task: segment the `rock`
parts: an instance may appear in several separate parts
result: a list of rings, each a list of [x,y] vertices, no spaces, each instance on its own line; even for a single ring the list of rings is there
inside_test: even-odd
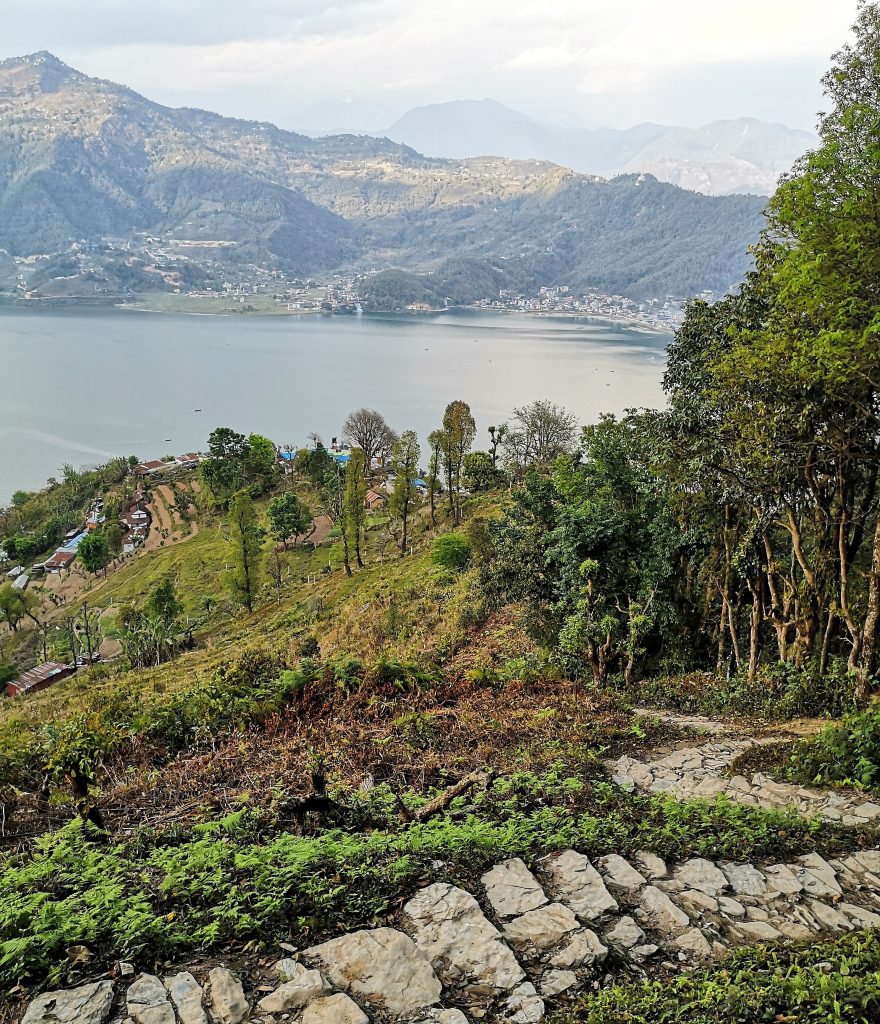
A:
[[[461,889],[445,883],[435,883],[416,894],[404,907],[404,914],[414,933],[416,943],[434,967],[450,984],[483,987],[495,992],[510,991],[523,980],[525,974],[512,952],[502,941],[500,932],[487,920],[473,896]]]
[[[547,859],[545,863],[559,899],[571,908],[582,920],[591,921],[601,917],[604,913],[618,910],[618,903],[608,891],[600,875],[586,857],[572,850],[568,850],[556,856]]]
[[[585,967],[604,960],[608,953],[608,949],[600,940],[596,933],[589,929],[583,929],[573,935],[563,947],[550,958],[550,963],[554,968],[565,969]]]
[[[240,980],[227,968],[215,967],[208,974],[208,1003],[211,1015],[218,1024],[240,1024],[249,1014],[249,1004],[245,997]]]
[[[285,983],[296,980],[299,976],[306,972],[308,968],[302,963],[291,958],[283,958],[276,963],[273,968],[274,972],[281,982]]]
[[[715,898],[704,893],[699,890],[687,889],[677,894],[677,899],[686,909],[690,909],[696,912],[718,912],[718,903]]]
[[[552,970],[545,972],[541,980],[541,995],[547,997],[553,997],[569,990],[577,985],[578,981],[577,975],[574,972],[565,970]]]
[[[305,1009],[302,1016],[302,1024],[369,1024],[369,1019],[356,1003],[343,993],[338,993],[317,1000],[309,1004]]]
[[[732,898],[724,896],[720,896],[717,901],[720,912],[730,917],[738,919],[745,917],[745,908],[739,902]]]
[[[650,851],[640,850],[635,853],[633,859],[643,875],[649,880],[654,880],[664,878],[668,875],[668,870],[664,860]]]
[[[468,1020],[464,1013],[457,1009],[434,1009],[428,1011],[428,1014],[419,1020],[419,1024],[469,1024]]]
[[[126,995],[126,1007],[129,1016],[135,1024],[176,1024],[174,1008],[169,1001],[169,993],[158,977],[148,974],[142,974],[130,986]]]
[[[645,959],[654,955],[659,951],[659,947],[655,944],[644,944],[632,948],[630,952],[631,957],[637,960]]]
[[[813,931],[805,925],[794,921],[776,920],[774,925],[784,937],[796,941],[801,941],[811,939],[814,935]]]
[[[259,1001],[259,1007],[262,1011],[270,1013],[282,1013],[305,1006],[313,1000],[328,992],[330,987],[319,971],[315,970],[305,970],[293,980],[285,983]]]
[[[692,928],[673,939],[670,943],[671,947],[701,959],[707,959],[712,957],[712,947],[700,930],[696,928]]]
[[[526,982],[517,987],[505,1002],[502,1020],[511,1024],[539,1024],[544,1015],[544,1004],[532,983]]]
[[[641,895],[640,908],[643,915],[661,932],[676,934],[687,928],[690,924],[690,920],[685,912],[675,905],[665,893],[653,886],[647,886]]]
[[[605,933],[605,939],[612,945],[624,950],[628,950],[642,942],[646,935],[632,917],[624,916],[617,921],[613,928]]]
[[[715,864],[703,858],[693,858],[680,865],[674,872],[675,879],[681,882],[688,888],[698,890],[712,896],[719,894],[729,886],[728,880]]]
[[[776,864],[764,869],[764,874],[767,879],[770,890],[787,895],[795,895],[803,891],[803,886],[794,873],[786,864]]]
[[[760,942],[773,941],[781,937],[780,932],[774,927],[767,922],[759,921],[752,922],[737,922],[735,926],[735,931],[749,942]]]
[[[737,864],[730,862],[722,862],[719,866],[734,892],[740,895],[761,896],[767,891],[767,881],[762,873],[750,864]]]
[[[849,919],[836,909],[815,899],[807,899],[807,906],[810,912],[822,927],[833,932],[840,932],[853,930],[854,926]]]
[[[442,986],[426,956],[407,935],[394,929],[385,927],[354,932],[307,949],[303,954],[308,961],[318,961],[334,985],[395,1015],[412,1014],[437,1002],[442,992]]]
[[[537,880],[520,858],[514,858],[497,865],[481,877],[481,881],[486,891],[486,896],[495,912],[501,917],[515,917],[536,909],[547,903],[547,898]]]
[[[22,1020],[22,1024],[103,1024],[109,1017],[113,1004],[114,986],[112,981],[102,981],[72,989],[47,992],[36,997],[30,1004]]]
[[[838,905],[837,909],[843,913],[860,928],[876,928],[880,927],[880,916],[865,909],[846,902],[843,902]]]
[[[880,851],[863,851],[853,854],[852,857],[863,869],[874,874],[880,875]]]
[[[131,962],[125,961],[120,961],[118,964],[118,974],[120,978],[133,977],[135,973],[135,967]]]
[[[542,908],[528,912],[508,923],[504,928],[504,936],[510,943],[519,948],[532,946],[540,952],[557,946],[565,935],[578,929],[579,923],[573,912],[561,903],[554,903]]]
[[[648,883],[646,877],[630,865],[628,861],[615,853],[602,858],[598,862],[600,868],[606,877],[606,882],[609,887],[624,891],[631,891],[639,888]]]
[[[794,866],[794,873],[803,886],[804,890],[812,896],[823,898],[833,898],[842,896],[842,890],[837,880],[834,870],[819,854],[814,852],[798,859],[800,867]]]
[[[164,984],[181,1024],[207,1024],[207,1017],[203,1008],[202,1001],[203,994],[201,988],[191,973],[187,972],[180,972],[176,975],[164,978]]]

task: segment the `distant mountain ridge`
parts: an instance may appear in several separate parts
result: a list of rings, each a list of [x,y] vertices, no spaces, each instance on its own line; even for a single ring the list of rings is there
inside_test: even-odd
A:
[[[243,121],[200,110],[167,108],[113,83],[85,76],[46,52],[0,62],[0,248],[15,257],[69,252],[74,240],[108,237],[143,240],[153,235],[190,245],[194,261],[265,265],[303,276],[351,266],[401,266],[429,270],[449,257],[477,259],[496,267],[506,288],[556,283],[641,297],[726,290],[740,279],[749,261],[746,250],[760,231],[762,201],[748,197],[719,198],[696,195],[640,174],[604,181],[549,162],[493,158],[461,160],[434,159],[390,139],[345,135],[313,139],[266,123]]]
[[[659,179],[690,189],[716,195],[743,193],[771,195],[779,176],[816,142],[816,137],[808,132],[746,118],[716,121],[695,129],[646,123],[626,130],[565,128],[541,123],[492,99],[476,101],[456,101],[415,108],[402,116],[387,131],[388,137],[430,156],[463,159],[487,154],[518,159],[543,159],[571,167],[578,172],[607,176],[625,173],[651,173]]]

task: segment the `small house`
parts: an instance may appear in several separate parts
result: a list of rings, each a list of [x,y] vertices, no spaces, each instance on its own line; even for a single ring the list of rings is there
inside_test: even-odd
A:
[[[76,666],[64,664],[57,662],[47,662],[27,671],[14,680],[8,683],[6,687],[7,694],[11,697],[23,696],[46,688],[56,682],[73,674],[76,670]]]
[[[18,592],[22,592],[27,588],[30,578],[27,573],[22,573],[12,582],[12,590]]]
[[[374,489],[369,489],[366,493],[364,501],[364,507],[372,512],[385,506],[387,499],[386,495],[379,491]]]
[[[60,573],[64,570],[69,569],[76,556],[76,552],[60,549],[44,562],[44,568],[47,573]]]

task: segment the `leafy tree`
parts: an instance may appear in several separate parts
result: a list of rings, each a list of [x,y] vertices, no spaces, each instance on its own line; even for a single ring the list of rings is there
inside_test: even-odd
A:
[[[174,581],[171,577],[167,577],[156,585],[145,602],[144,609],[148,616],[164,624],[174,624],[183,612],[183,606],[178,596]]]
[[[263,533],[259,526],[252,498],[247,491],[242,490],[232,496],[229,512],[229,541],[231,568],[227,574],[227,584],[234,598],[250,612],[253,608],[258,590],[263,555],[262,546]]]
[[[246,436],[227,427],[218,427],[208,437],[208,457],[201,463],[200,470],[204,483],[219,500],[226,501],[247,482],[247,462],[249,455],[249,444]]]
[[[335,459],[321,443],[312,448],[302,449],[296,453],[295,466],[297,471],[305,475],[314,488],[318,489],[324,486],[328,473],[335,472],[337,464]]]
[[[272,498],[267,509],[267,514],[270,526],[270,532],[275,539],[283,543],[286,551],[289,537],[296,538],[307,531],[312,524],[312,515],[308,507],[292,492],[286,492]]]
[[[77,549],[77,557],[86,570],[94,574],[101,570],[105,571],[109,560],[109,548],[108,539],[104,530],[96,530],[86,534],[81,540]]]
[[[264,488],[277,472],[277,454],[275,446],[271,440],[261,435],[251,433],[247,439],[247,452],[245,462],[245,469],[246,477],[249,482],[261,481]]]
[[[461,478],[464,458],[473,443],[476,433],[475,422],[468,404],[459,399],[448,404],[444,413],[442,430],[431,435],[438,448],[439,455],[444,469],[450,512],[455,523],[460,523],[462,517],[461,492]]]
[[[410,517],[420,501],[420,496],[414,482],[417,477],[421,450],[417,435],[414,431],[405,431],[392,446],[390,466],[396,476],[389,499],[388,507],[392,522],[399,523],[400,534],[398,543],[401,557],[405,554],[408,540]]]
[[[469,453],[464,457],[463,472],[464,485],[469,491],[476,492],[488,490],[498,486],[505,478],[496,468],[490,453],[479,451]]]
[[[371,409],[361,408],[348,415],[343,427],[343,433],[352,445],[363,452],[363,475],[369,474],[374,458],[387,455],[396,439],[396,435],[379,412]]]
[[[358,567],[363,568],[362,537],[366,519],[365,501],[366,491],[366,484],[364,480],[366,457],[360,449],[354,448],[346,466],[342,513],[342,525],[346,571],[350,574],[349,550],[353,550]]]
[[[558,456],[572,451],[576,444],[578,427],[576,418],[562,408],[547,400],[540,400],[514,410],[511,421],[501,440],[508,463],[517,468],[533,467],[547,469]]]

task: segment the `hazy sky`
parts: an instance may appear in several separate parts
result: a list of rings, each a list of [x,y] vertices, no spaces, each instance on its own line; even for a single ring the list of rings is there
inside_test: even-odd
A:
[[[530,114],[593,126],[625,127],[643,121],[696,125],[721,117],[752,116],[810,129],[821,106],[820,79],[831,53],[847,40],[858,0],[420,0],[122,0],[0,0],[3,57],[47,49],[84,72],[124,83],[165,104],[203,106],[227,114],[273,121],[286,128],[383,128],[411,106],[454,99],[491,97]]]

